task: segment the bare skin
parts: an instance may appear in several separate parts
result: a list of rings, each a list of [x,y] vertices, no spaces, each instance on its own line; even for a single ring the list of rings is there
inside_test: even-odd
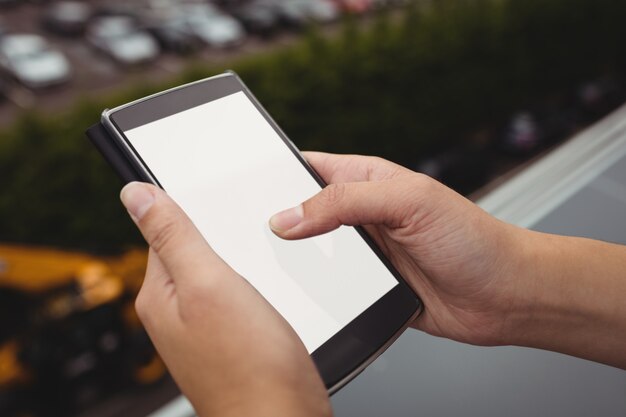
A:
[[[626,247],[587,239],[548,235],[519,228],[497,220],[468,200],[430,178],[379,158],[306,153],[306,158],[330,185],[300,206],[271,218],[272,230],[285,239],[299,239],[327,232],[341,225],[364,225],[389,258],[422,298],[426,307],[425,311],[413,326],[434,335],[477,345],[517,345],[553,350],[626,369],[626,303],[622,300],[626,290]]]
[[[497,220],[460,195],[429,178],[379,158],[305,153],[305,157],[330,186],[299,206],[276,215],[269,221],[273,232],[286,239],[300,239],[324,233],[343,225],[363,225],[425,303],[425,310],[413,326],[434,335],[478,345],[519,345],[553,350],[626,369],[626,261],[626,247],[591,240],[548,235],[521,229]],[[134,183],[122,190],[122,200],[152,249],[147,274],[135,307],[175,379],[201,416],[257,415],[327,416],[332,414],[325,389],[302,343],[289,326],[260,295],[215,254],[180,208],[162,191],[150,185]]]
[[[257,291],[218,257],[185,214],[164,191],[147,184],[133,183],[123,189],[121,198],[151,248],[145,280],[136,301],[136,310],[156,348],[179,386],[200,416],[332,416],[326,390],[303,344],[290,326]]]

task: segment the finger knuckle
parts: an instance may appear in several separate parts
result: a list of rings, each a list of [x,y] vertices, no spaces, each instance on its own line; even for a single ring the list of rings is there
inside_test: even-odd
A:
[[[343,199],[346,191],[345,184],[338,183],[336,184],[330,184],[325,188],[320,195],[320,200],[323,205],[330,207],[338,205]]]
[[[367,165],[367,179],[371,181],[380,181],[393,179],[401,175],[403,167],[378,156],[368,156]]]
[[[383,166],[388,164],[390,162],[379,156],[368,156],[368,161],[370,166]]]
[[[413,180],[412,186],[418,190],[425,194],[435,191],[440,185],[438,182],[429,176],[421,173],[415,173]]]

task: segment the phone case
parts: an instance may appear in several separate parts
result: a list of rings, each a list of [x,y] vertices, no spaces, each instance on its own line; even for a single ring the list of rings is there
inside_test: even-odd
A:
[[[115,171],[122,180],[124,184],[135,181],[145,181],[140,174],[129,161],[124,153],[111,138],[105,127],[101,123],[97,123],[86,130],[86,135],[89,139]]]

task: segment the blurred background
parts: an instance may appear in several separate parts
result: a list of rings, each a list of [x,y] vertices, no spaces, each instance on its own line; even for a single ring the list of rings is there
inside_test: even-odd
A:
[[[142,281],[147,250],[118,200],[120,181],[84,137],[84,130],[99,119],[100,111],[160,90],[234,68],[300,149],[379,155],[434,177],[473,199],[485,194],[494,180],[499,181],[626,102],[626,2],[619,0],[99,0],[70,1],[38,0],[0,0],[0,416],[143,416],[178,394],[133,312],[133,299]]]

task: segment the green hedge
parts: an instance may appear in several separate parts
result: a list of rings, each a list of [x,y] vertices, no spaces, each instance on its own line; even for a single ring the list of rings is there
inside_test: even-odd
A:
[[[427,6],[414,7],[401,14],[382,15],[366,25],[346,20],[337,36],[323,36],[314,29],[293,47],[236,61],[223,68],[195,62],[186,72],[166,85],[138,85],[107,98],[81,100],[71,110],[55,115],[26,114],[0,134],[0,240],[50,244],[94,250],[116,251],[141,240],[118,203],[119,181],[82,136],[85,129],[98,119],[100,110],[173,85],[202,78],[230,67],[238,72],[298,146],[305,149],[376,154],[410,166],[424,153],[457,143],[470,131],[503,119],[513,111],[548,94],[571,88],[580,82],[608,72],[624,71],[626,58],[626,1],[616,0],[435,0]]]

